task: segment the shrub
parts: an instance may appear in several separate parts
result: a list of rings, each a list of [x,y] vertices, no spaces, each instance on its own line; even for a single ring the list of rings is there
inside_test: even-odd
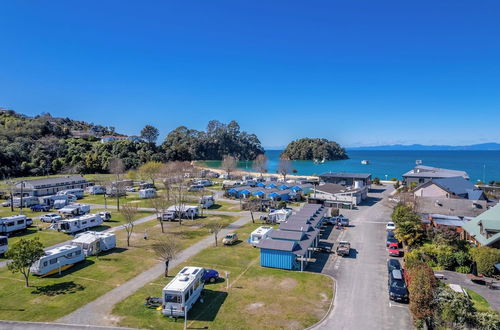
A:
[[[484,275],[489,276],[493,275],[495,269],[494,265],[500,262],[500,250],[488,247],[481,247],[477,248],[471,249],[472,260],[476,263],[477,267],[477,272]]]
[[[470,273],[470,267],[468,266],[459,266],[455,268],[455,271],[459,273],[468,274]]]
[[[469,267],[468,264],[469,266],[471,262],[471,258],[470,256],[467,252],[461,251],[459,251],[454,253],[454,258],[456,262],[459,266],[465,266]]]
[[[435,323],[442,325],[446,328],[459,329],[469,328],[473,326],[475,322],[475,315],[476,311],[471,300],[466,295],[455,292],[445,285],[444,287],[439,288],[436,297],[436,316]]]
[[[372,182],[372,183],[376,185],[380,185],[380,179],[377,177],[375,177]]]
[[[493,330],[500,329],[500,314],[496,312],[480,312],[476,314],[476,322],[479,328],[483,330]]]
[[[408,282],[408,289],[410,297],[410,311],[416,321],[421,320],[427,320],[433,316],[433,304],[436,285],[437,287],[437,281],[431,268],[421,262],[420,264],[414,264],[411,268],[407,268]]]
[[[455,266],[455,261],[454,256],[452,252],[448,250],[442,250],[438,252],[437,257],[438,264],[443,268],[448,270],[453,269],[454,264]]]
[[[399,180],[395,177],[393,177],[392,176],[391,181],[397,181]]]

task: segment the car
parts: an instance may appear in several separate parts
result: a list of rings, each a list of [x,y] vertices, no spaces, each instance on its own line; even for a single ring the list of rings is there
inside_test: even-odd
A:
[[[134,187],[128,187],[124,190],[126,190],[126,192],[136,192],[136,188]]]
[[[2,207],[9,207],[10,205],[10,201],[6,201],[1,203]]]
[[[394,256],[398,257],[400,256],[399,245],[396,243],[390,243],[388,248],[389,254],[390,256]]]
[[[392,222],[388,222],[386,225],[386,230],[389,231],[395,230],[396,227],[394,223]]]
[[[394,233],[395,232],[389,231],[387,233],[386,245],[387,247],[392,243],[397,243],[399,247],[399,241],[395,238]]]
[[[63,219],[59,214],[53,213],[49,213],[51,214],[46,214],[42,216],[41,216],[40,220],[43,222],[54,223],[58,221],[63,220]]]
[[[47,205],[42,205],[38,204],[31,207],[31,210],[35,212],[46,212],[50,211],[51,207]]]
[[[212,269],[205,269],[202,279],[205,283],[214,283],[220,278],[219,274],[216,270]]]
[[[107,221],[111,220],[111,213],[108,211],[102,211],[97,214],[104,220],[102,221]]]
[[[236,233],[229,233],[224,237],[222,241],[224,245],[232,245],[236,243],[238,239],[238,237]]]
[[[396,259],[392,259],[392,258],[387,261],[387,264],[388,272],[389,274],[394,270],[402,270],[400,262]]]
[[[403,275],[401,270],[394,269],[389,273],[388,280],[388,284],[389,298],[390,300],[406,302],[409,300],[408,291],[404,280]]]

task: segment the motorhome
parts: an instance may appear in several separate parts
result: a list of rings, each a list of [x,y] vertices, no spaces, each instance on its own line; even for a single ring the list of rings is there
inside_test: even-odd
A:
[[[40,276],[48,276],[59,272],[67,269],[79,262],[83,261],[85,258],[82,248],[79,246],[68,245],[64,245],[53,249],[46,250],[44,255],[32,265],[30,269],[33,274]]]
[[[82,189],[65,189],[67,190],[62,190],[58,192],[57,191],[57,195],[70,195],[70,194],[74,195],[79,199],[84,197],[84,190]]]
[[[101,185],[93,185],[95,186],[91,186],[87,187],[87,191],[88,193],[93,195],[104,194],[106,193],[106,189],[105,186]]]
[[[85,215],[77,218],[69,219],[62,220],[54,224],[54,228],[60,231],[68,234],[72,234],[78,232],[94,227],[102,225],[103,221],[99,215],[95,214],[88,214],[90,215]]]
[[[8,249],[8,238],[5,236],[0,236],[0,255],[4,256]]]
[[[184,268],[163,288],[162,295],[162,311],[163,315],[171,317],[183,317],[191,309],[193,305],[198,299],[204,287],[203,277],[205,270],[200,267],[193,267],[189,266]]]
[[[35,205],[39,204],[39,201],[37,197],[33,196],[24,196],[26,197],[22,197],[22,207],[24,207],[28,208]],[[21,207],[21,197],[17,197],[13,198],[13,206],[16,207]]]
[[[179,218],[179,212],[180,214],[180,218],[194,219],[194,218],[198,217],[199,211],[199,210],[198,206],[188,205],[180,206],[182,205],[171,205],[167,210],[162,216],[162,220],[166,220],[171,221]]]
[[[48,196],[38,197],[39,203],[39,204],[44,205],[50,206],[54,208],[59,209],[65,206],[70,203],[69,195],[52,195]],[[70,195],[73,196],[75,195]]]
[[[267,217],[268,221],[272,223],[277,223],[286,221],[292,214],[292,210],[290,209],[279,209],[270,212]]]
[[[195,184],[199,185],[203,185],[205,187],[212,186],[213,184],[211,180],[205,179],[202,179],[195,181]]]
[[[267,226],[261,226],[252,232],[249,238],[248,242],[253,245],[254,245],[258,244],[261,240],[266,239],[273,230],[273,227]]]
[[[71,217],[76,216],[83,215],[90,212],[90,206],[85,204],[71,204],[61,208],[58,212],[64,217]]]
[[[14,215],[16,216],[12,216],[1,218],[0,219],[0,234],[3,234],[8,236],[16,232],[23,231],[28,227],[28,220],[26,216],[24,215]]]
[[[207,209],[213,206],[215,202],[214,197],[211,195],[206,195],[208,196],[204,196],[200,197],[200,198],[199,202],[202,208]]]
[[[154,198],[156,195],[156,190],[153,188],[145,188],[147,189],[143,189],[139,190],[139,197],[145,199],[150,198]]]
[[[87,231],[76,235],[74,240],[71,241],[71,245],[80,246],[83,250],[85,256],[92,255],[96,255],[101,252],[110,250],[116,247],[116,235],[112,233],[108,233],[91,231]]]

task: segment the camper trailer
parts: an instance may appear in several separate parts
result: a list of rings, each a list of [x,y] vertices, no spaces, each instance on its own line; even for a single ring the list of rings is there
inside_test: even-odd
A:
[[[153,188],[147,188],[139,190],[139,197],[145,199],[150,198],[154,198],[156,195],[156,190]]]
[[[0,255],[3,256],[7,252],[8,248],[8,238],[5,236],[0,236]]]
[[[162,297],[163,302],[162,307],[162,311],[163,315],[171,317],[183,317],[191,308],[198,299],[204,287],[203,277],[205,270],[200,267],[191,267],[189,266],[182,269],[174,278],[174,279],[163,288]]]
[[[104,194],[106,193],[106,189],[104,186],[100,185],[93,185],[95,186],[91,186],[87,187],[87,192],[92,195]]]
[[[24,196],[26,197],[22,197],[22,207],[24,208],[28,208],[35,205],[39,204],[39,201],[37,197],[33,196]],[[16,207],[21,207],[21,197],[17,197],[13,198],[13,206]]]
[[[198,206],[187,205],[181,206],[177,205],[173,205],[168,208],[166,212],[162,215],[162,220],[166,221],[171,221],[179,218],[179,217],[178,213],[182,213],[180,215],[181,218],[192,219],[198,217],[199,211],[199,210]]]
[[[0,219],[0,234],[3,234],[8,236],[16,232],[23,231],[27,228],[29,224],[28,221],[27,217],[23,215],[14,215],[16,216],[12,216],[1,218]]]
[[[48,196],[38,197],[39,203],[39,204],[44,205],[50,206],[54,208],[59,209],[69,204],[69,200],[67,195],[52,195]]]
[[[287,220],[292,214],[292,210],[290,209],[280,209],[278,210],[274,210],[269,213],[267,218],[268,222],[275,223],[283,222]]]
[[[85,256],[81,247],[79,246],[68,245],[64,245],[59,247],[45,251],[45,255],[43,256],[32,265],[30,269],[33,274],[40,276],[48,276],[59,272],[65,270],[69,268],[75,264],[84,260]]]
[[[103,221],[99,215],[93,214],[88,214],[90,215],[85,215],[77,218],[61,220],[54,225],[57,230],[68,234],[72,234],[81,231],[94,227],[102,225]]]
[[[71,204],[59,209],[59,213],[64,217],[71,217],[76,216],[83,215],[90,212],[90,206],[85,204]]]
[[[248,241],[250,244],[254,245],[258,244],[261,240],[266,239],[273,230],[273,228],[269,226],[262,226],[260,227],[259,227],[251,233],[251,234]]]
[[[101,252],[110,250],[116,247],[116,235],[112,233],[108,233],[91,231],[89,231],[76,235],[74,240],[71,241],[71,245],[80,246],[83,250],[85,256],[96,255]]]
[[[84,190],[82,189],[65,189],[67,190],[62,190],[58,192],[57,191],[57,195],[74,195],[79,199],[84,197]]]
[[[207,209],[213,206],[215,201],[214,202],[214,197],[210,195],[206,195],[208,196],[204,196],[200,197],[200,198],[199,202],[202,208]]]

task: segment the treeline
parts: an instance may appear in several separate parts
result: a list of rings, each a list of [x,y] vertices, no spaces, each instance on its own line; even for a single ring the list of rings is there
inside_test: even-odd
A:
[[[303,138],[290,142],[283,152],[281,157],[286,157],[291,160],[335,160],[348,159],[345,149],[340,146],[337,142],[318,138]]]
[[[239,159],[252,160],[258,155],[263,153],[263,149],[258,138],[254,135],[240,130],[238,123],[233,121],[226,125],[217,121],[210,121],[206,131],[198,131],[182,126],[170,132],[161,145],[156,145],[158,130],[149,124],[142,129],[140,136],[129,140],[119,140],[102,143],[101,136],[120,136],[113,127],[104,126],[63,118],[56,118],[48,114],[30,117],[8,110],[0,110],[0,180],[22,176],[36,176],[60,173],[108,173],[110,160],[117,158],[122,160],[126,170],[133,169],[149,161],[164,162],[168,161],[215,160],[221,159],[225,155],[233,155]]]

